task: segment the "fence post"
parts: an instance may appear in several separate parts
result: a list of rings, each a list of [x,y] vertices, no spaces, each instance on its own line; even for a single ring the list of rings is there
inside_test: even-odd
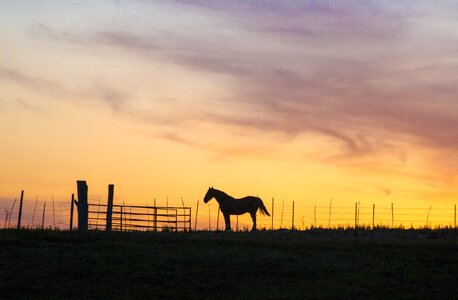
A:
[[[22,213],[23,202],[24,190],[22,190],[21,193],[20,203],[19,207],[18,218],[18,222],[17,229],[20,229]]]
[[[178,209],[175,209],[175,214],[176,212],[175,216],[176,220],[175,221],[176,226],[175,227],[177,233],[178,231]]]
[[[295,203],[293,200],[292,205],[292,231],[294,231],[294,211]]]
[[[74,203],[75,199],[74,198],[74,194],[72,193],[71,201],[70,212],[70,226],[69,231],[72,231],[73,225],[73,217],[74,207]]]
[[[236,214],[236,232],[240,231],[239,230],[239,220],[238,216],[240,215]]]
[[[360,201],[358,201],[357,217],[357,222],[359,227],[360,217]]]
[[[77,180],[77,189],[78,199],[77,203],[78,219],[78,230],[81,231],[87,231],[88,227],[88,187],[86,183],[86,181],[81,180]]]
[[[357,218],[358,208],[358,204],[359,203],[355,202],[355,229],[354,233],[356,237],[357,231]]]
[[[45,212],[46,206],[46,200],[45,200],[43,209],[42,220],[42,229],[44,229]]]
[[[112,230],[112,211],[113,207],[114,189],[114,184],[109,184],[108,187],[108,199],[106,215],[106,231],[108,231],[108,232]]]
[[[218,206],[218,210],[217,219],[216,231],[219,231],[219,222],[220,210],[220,206]]]
[[[10,228],[10,223],[12,214],[14,210],[15,204],[17,201],[17,199],[15,199],[12,206],[11,211],[9,213],[8,224],[8,228]]]
[[[271,230],[275,229],[274,228],[274,197],[272,197],[272,206],[271,221]]]
[[[34,220],[37,206],[38,200],[37,196],[36,195],[36,200],[32,216],[32,225],[31,223],[32,227],[34,224]]]
[[[153,202],[154,211],[153,209],[154,213],[153,229],[156,233],[157,229],[157,212],[156,199],[155,197]]]
[[[183,217],[183,231],[185,232],[187,230],[186,226],[185,205],[183,199],[183,197],[181,197]]]
[[[53,215],[53,230],[55,230],[55,203],[53,195],[52,197],[51,195],[52,199]]]
[[[431,205],[428,211],[427,215],[426,224],[426,228],[429,228],[429,224],[428,226],[429,222],[429,218],[430,212],[432,208],[432,205]]]
[[[192,231],[192,209],[193,208],[189,207],[189,219],[188,223],[189,231]]]
[[[454,227],[456,230],[456,203],[454,206]]]
[[[121,206],[120,209],[120,230],[122,233],[123,229],[123,206]]]
[[[154,230],[156,233],[157,229],[157,219],[158,211],[156,206],[155,204],[154,211]]]
[[[207,229],[211,230],[211,216],[210,205],[206,205],[208,206],[208,214],[209,228]]]
[[[196,214],[195,222],[194,231],[198,230],[197,229],[197,225],[198,213],[199,204],[199,200],[197,201]]]
[[[129,229],[132,230],[132,207],[129,208],[129,214],[128,212],[129,216]]]
[[[392,228],[394,228],[394,210],[393,203],[391,203],[391,208],[392,222]]]
[[[375,204],[373,204],[372,219],[372,230],[374,230],[375,224],[374,225],[375,215]]]
[[[147,205],[147,211],[146,209],[147,215],[147,230],[146,228],[147,232],[150,228],[150,212],[149,205]]]

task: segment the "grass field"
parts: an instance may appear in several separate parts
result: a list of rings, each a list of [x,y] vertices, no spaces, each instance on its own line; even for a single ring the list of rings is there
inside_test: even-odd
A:
[[[92,299],[201,298],[254,298],[263,299],[267,298],[388,299],[394,298],[407,299],[453,299],[458,297],[458,238],[453,230],[381,230],[374,233],[362,230],[356,238],[351,230],[311,230],[303,232],[275,231],[244,232],[138,233],[113,233],[109,236],[104,232],[94,231],[82,234],[76,232],[29,230],[0,230],[0,297],[4,299],[58,299],[81,298]]]

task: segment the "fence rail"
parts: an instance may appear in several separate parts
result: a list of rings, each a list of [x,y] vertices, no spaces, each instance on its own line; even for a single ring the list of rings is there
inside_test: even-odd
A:
[[[136,231],[149,230],[156,231],[160,230],[183,231],[191,231],[191,207],[166,207],[150,206],[128,205],[112,205],[112,214],[111,221],[112,230],[123,231]],[[107,219],[107,205],[103,204],[88,203],[88,224],[90,229],[106,229]]]

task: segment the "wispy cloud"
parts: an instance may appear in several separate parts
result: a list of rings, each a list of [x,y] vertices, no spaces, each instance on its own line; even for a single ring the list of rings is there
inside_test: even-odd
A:
[[[110,106],[115,111],[120,111],[122,104],[130,98],[125,92],[120,91],[114,87],[110,86],[99,81],[95,80],[84,87],[73,87],[57,81],[40,78],[25,73],[19,70],[4,68],[0,67],[0,77],[4,80],[12,81],[21,87],[27,90],[31,90],[37,93],[51,97],[53,99],[61,101],[69,100],[78,101],[83,101],[95,99]],[[16,103],[29,110],[37,112],[42,112],[42,109],[38,106],[34,105],[23,99],[16,99]]]
[[[89,47],[111,47],[125,51],[126,58],[134,56],[147,60],[167,62],[208,76],[223,75],[227,83],[228,93],[211,99],[198,99],[202,104],[191,114],[179,110],[168,116],[160,115],[153,111],[136,111],[121,105],[127,97],[121,90],[114,92],[105,87],[96,86],[93,93],[107,102],[115,109],[146,122],[154,119],[156,123],[182,130],[191,124],[198,124],[204,121],[251,132],[253,136],[281,136],[290,140],[311,134],[323,136],[335,141],[341,155],[347,158],[369,155],[384,149],[391,149],[393,141],[409,142],[422,147],[458,152],[458,136],[454,129],[458,124],[458,108],[454,96],[458,94],[456,83],[457,75],[453,49],[433,36],[433,30],[421,36],[417,33],[427,26],[430,18],[439,18],[441,10],[425,18],[423,9],[375,1],[340,2],[312,1],[174,1],[184,15],[189,10],[202,16],[204,24],[169,29],[132,31],[127,28],[97,28],[90,32],[60,30],[41,24],[36,27],[35,36],[59,42],[77,44]],[[165,132],[164,137],[190,145],[200,143]],[[9,74],[15,81],[32,86],[36,83],[16,74]],[[195,35],[196,26],[203,30],[201,35]],[[173,121],[178,114],[181,121]]]
[[[16,103],[20,106],[34,113],[43,113],[46,111],[43,107],[33,104],[26,100],[18,98],[17,100],[16,98]]]
[[[62,89],[60,85],[53,81],[48,80],[39,78],[33,78],[17,70],[6,68],[0,66],[0,77],[5,80],[9,80],[13,81],[19,85],[28,88],[38,91],[46,91],[48,92]]]

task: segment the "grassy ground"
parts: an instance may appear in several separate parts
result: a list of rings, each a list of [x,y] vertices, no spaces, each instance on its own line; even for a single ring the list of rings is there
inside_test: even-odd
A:
[[[114,233],[109,237],[103,232],[91,232],[80,234],[75,232],[28,230],[1,230],[0,235],[0,297],[6,299],[63,299],[76,298],[99,299],[160,298],[309,298],[348,299],[352,298],[377,299],[403,298],[408,299],[456,299],[458,292],[458,239],[452,230],[432,231],[399,231],[379,230],[374,237],[367,231],[362,231],[355,238],[352,231],[338,230],[331,231],[317,230],[302,232],[277,231],[228,233],[224,232],[162,233]]]

